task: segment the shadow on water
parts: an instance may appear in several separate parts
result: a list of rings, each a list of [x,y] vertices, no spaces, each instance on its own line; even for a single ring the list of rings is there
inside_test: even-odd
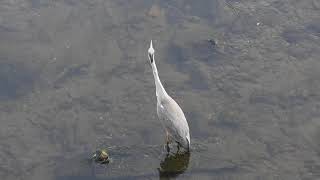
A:
[[[144,173],[140,175],[124,175],[108,176],[108,171],[113,171],[113,172],[117,171],[122,172],[117,168],[121,166],[122,158],[131,159],[130,155],[123,155],[119,156],[119,154],[115,154],[111,163],[109,164],[100,164],[90,160],[79,160],[79,157],[73,158],[67,162],[64,162],[64,164],[69,164],[68,167],[71,167],[76,164],[79,167],[85,171],[80,170],[77,174],[81,174],[83,175],[60,176],[55,179],[58,180],[88,180],[86,179],[95,180],[102,180],[119,179],[123,180],[136,179],[157,179],[157,175],[151,172],[149,173]],[[175,178],[184,173],[188,169],[190,160],[190,152],[185,153],[167,154],[160,162],[159,166],[157,169],[160,180]],[[70,171],[74,171],[71,168]],[[118,151],[114,153],[119,153]],[[64,170],[67,168],[63,168]],[[91,171],[87,170],[91,169]],[[130,164],[130,162],[127,163]]]
[[[200,174],[209,175],[212,177],[217,177],[238,173],[243,170],[238,166],[234,164],[231,164],[220,167],[215,167],[213,168],[209,167],[205,168],[196,166],[193,163],[193,167],[190,170],[191,158],[191,153],[166,154],[163,158],[159,160],[159,166],[153,170],[157,170],[158,174],[152,171],[152,165],[150,165],[150,169],[149,173],[145,168],[142,173],[130,173],[130,171],[121,169],[126,166],[122,164],[124,159],[126,159],[126,164],[130,165],[133,157],[132,158],[133,154],[130,153],[124,156],[123,155],[119,156],[119,154],[114,156],[111,163],[107,164],[100,164],[90,160],[91,159],[84,160],[82,153],[81,157],[77,156],[71,159],[67,160],[69,162],[63,162],[64,166],[63,171],[68,171],[71,175],[56,176],[55,180],[113,180],[128,180],[135,179],[133,180],[148,179],[155,179],[164,180],[180,178],[187,176]],[[142,163],[148,164],[150,163],[146,158]],[[197,150],[192,152],[197,154]],[[135,172],[137,170],[133,169],[131,171]]]
[[[178,153],[173,155],[168,155],[160,164],[160,168],[158,169],[159,173],[159,179],[168,179],[176,177],[183,173],[188,169],[190,158],[190,154],[191,153],[187,152],[182,154]]]

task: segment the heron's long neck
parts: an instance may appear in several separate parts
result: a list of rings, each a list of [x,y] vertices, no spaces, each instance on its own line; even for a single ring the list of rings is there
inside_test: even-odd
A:
[[[156,93],[157,99],[159,99],[163,98],[168,95],[163,86],[161,82],[159,77],[157,68],[155,62],[154,62],[151,64],[152,68],[155,81],[156,89]]]

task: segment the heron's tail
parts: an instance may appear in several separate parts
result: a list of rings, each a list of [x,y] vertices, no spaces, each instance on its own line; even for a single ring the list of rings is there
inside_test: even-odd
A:
[[[188,152],[190,149],[190,137],[189,133],[186,137],[188,144]]]

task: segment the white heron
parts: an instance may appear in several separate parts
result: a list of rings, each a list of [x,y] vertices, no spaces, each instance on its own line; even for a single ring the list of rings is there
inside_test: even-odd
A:
[[[155,63],[154,52],[155,52],[153,46],[151,39],[150,46],[148,53],[149,61],[151,65],[155,82],[156,89],[157,105],[157,114],[166,132],[166,143],[167,151],[170,151],[169,143],[174,142],[178,143],[178,152],[180,147],[180,146],[189,151],[190,147],[190,139],[189,128],[188,123],[182,110],[178,104],[168,95],[161,82],[159,77],[157,68]]]

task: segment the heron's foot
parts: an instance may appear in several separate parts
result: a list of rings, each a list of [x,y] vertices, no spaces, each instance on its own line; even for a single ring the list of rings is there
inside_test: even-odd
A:
[[[177,155],[180,151],[180,145],[177,141],[177,149],[176,153]]]
[[[165,142],[165,144],[163,146],[164,150],[168,153],[170,152],[170,143],[169,142]]]
[[[169,135],[168,131],[166,131],[166,149],[168,154],[170,151],[170,146],[169,145],[171,141],[170,137],[170,133]]]
[[[170,149],[169,142],[166,143],[166,148],[168,154],[170,151]]]

